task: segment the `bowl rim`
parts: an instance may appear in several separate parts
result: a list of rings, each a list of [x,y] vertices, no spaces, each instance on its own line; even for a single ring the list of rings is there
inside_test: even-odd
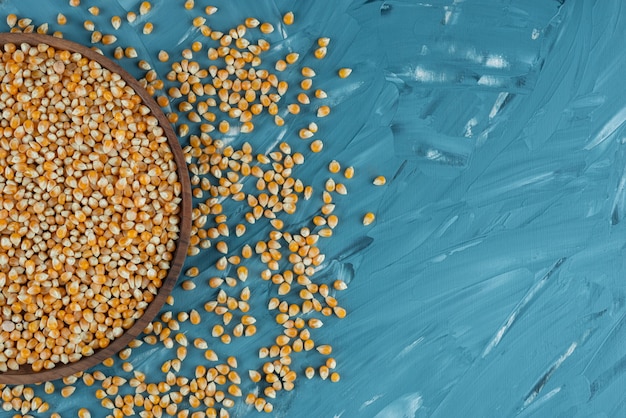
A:
[[[46,44],[56,49],[79,53],[90,60],[97,61],[102,67],[120,75],[123,80],[141,97],[143,103],[150,108],[152,115],[156,117],[174,156],[179,181],[182,186],[179,219],[180,229],[173,258],[167,275],[157,293],[140,318],[119,337],[115,339],[106,347],[95,350],[94,354],[66,364],[58,363],[51,369],[43,369],[37,373],[28,365],[22,365],[20,369],[0,372],[0,384],[31,384],[54,380],[78,373],[96,365],[120,351],[131,341],[141,334],[145,328],[158,314],[174,287],[184,264],[190,240],[192,195],[190,181],[183,152],[179,140],[167,118],[156,101],[129,72],[107,57],[83,45],[66,39],[34,33],[5,33],[0,33],[0,47],[10,43],[17,45],[26,43],[32,46]]]

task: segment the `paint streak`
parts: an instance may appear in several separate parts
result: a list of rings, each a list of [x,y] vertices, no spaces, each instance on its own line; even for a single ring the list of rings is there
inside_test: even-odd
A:
[[[526,294],[506,320],[504,325],[499,329],[497,330],[496,334],[484,350],[482,356],[484,358],[489,355],[492,350],[499,344],[504,336],[514,323],[519,315],[520,316],[527,307],[539,293],[553,274],[561,265],[565,260],[564,258],[560,258],[549,270]]]

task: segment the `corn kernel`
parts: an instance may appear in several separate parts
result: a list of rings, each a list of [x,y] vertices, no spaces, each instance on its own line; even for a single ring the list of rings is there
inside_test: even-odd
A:
[[[338,76],[341,78],[345,78],[349,77],[352,72],[352,69],[348,68],[342,68],[338,70]]]
[[[375,214],[371,212],[369,212],[365,214],[363,218],[363,225],[367,226],[373,223],[375,219]]]
[[[294,22],[294,13],[290,11],[283,15],[283,23],[287,25],[292,25]]]

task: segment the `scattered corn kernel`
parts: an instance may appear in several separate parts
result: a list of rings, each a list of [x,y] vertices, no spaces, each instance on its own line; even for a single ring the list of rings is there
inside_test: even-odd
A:
[[[352,69],[350,68],[342,68],[338,70],[338,76],[341,78],[347,78],[352,73]]]
[[[317,116],[320,117],[326,117],[330,112],[330,107],[326,105],[322,105],[324,106],[320,106],[317,111]]]
[[[152,7],[151,3],[147,1],[143,1],[140,5],[139,11],[140,15],[145,15],[150,11]]]
[[[380,186],[386,184],[386,178],[383,176],[378,176],[373,180],[373,184],[377,186]]]
[[[367,226],[373,223],[375,219],[375,214],[371,212],[369,212],[365,214],[363,218],[363,225]]]
[[[107,34],[102,37],[102,43],[105,45],[110,45],[116,42],[117,41],[117,37],[115,35]],[[135,51],[135,55],[136,57],[136,53]]]
[[[115,15],[115,16],[112,17],[110,21],[112,26],[115,29],[113,30],[118,30],[121,26],[122,21],[121,20],[120,16]]]
[[[167,62],[169,59],[169,55],[166,51],[162,50],[160,50],[158,54],[158,57],[159,61],[163,62]]]
[[[143,27],[142,32],[144,35],[148,35],[152,33],[154,27],[152,23],[150,22],[146,22]]]
[[[274,28],[272,24],[268,22],[265,22],[261,24],[260,29],[262,33],[267,34],[272,33],[274,30]]]
[[[317,153],[321,151],[323,147],[323,143],[320,139],[314,141],[310,144],[310,148],[312,152]]]

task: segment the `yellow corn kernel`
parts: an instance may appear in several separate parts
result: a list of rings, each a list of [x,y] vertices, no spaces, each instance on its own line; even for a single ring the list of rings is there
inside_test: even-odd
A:
[[[342,68],[338,70],[338,76],[341,78],[347,78],[352,73],[352,69],[350,68]]]
[[[255,325],[248,325],[245,329],[244,335],[247,337],[250,337],[256,334],[257,329]]]
[[[363,225],[367,226],[373,223],[375,219],[375,214],[371,212],[369,212],[365,214],[363,218]]]
[[[329,355],[332,351],[332,347],[329,345],[320,345],[316,347],[317,351],[324,355]]]
[[[283,23],[287,25],[292,25],[294,22],[294,13],[290,11],[283,15]]]
[[[200,27],[204,25],[207,19],[201,16],[198,16],[192,20],[192,25],[195,27]]]
[[[260,29],[262,33],[267,34],[271,33],[275,30],[274,29],[273,25],[267,22],[265,22],[260,25]]]
[[[200,338],[195,338],[193,343],[195,348],[201,349],[205,349],[205,351],[208,347],[208,345],[204,339]]]
[[[320,47],[315,50],[314,53],[315,58],[319,59],[323,59],[326,56],[327,52],[327,48],[325,47]]]
[[[167,62],[169,59],[169,55],[166,51],[162,50],[160,50],[158,54],[158,57],[159,61],[163,62]]]
[[[185,290],[188,291],[193,290],[196,288],[196,284],[192,281],[190,280],[186,280],[181,283],[181,287]]]
[[[293,53],[289,53],[285,58],[286,63],[289,64],[293,64],[298,60],[299,56],[299,54],[295,52],[291,52]]]
[[[49,27],[48,23],[43,23],[43,24],[37,27],[37,33],[42,34],[47,34]]]
[[[224,334],[224,330],[223,326],[217,324],[213,326],[211,334],[212,336],[217,338],[218,337],[222,336]]]
[[[348,193],[347,189],[345,185],[341,183],[337,183],[335,186],[335,192],[341,195],[345,195]]]
[[[50,394],[54,393],[54,385],[52,382],[48,381],[46,381],[44,385],[44,391],[46,394]],[[3,398],[4,401],[8,400]]]
[[[305,104],[305,105],[310,103],[310,100],[308,96],[304,93],[299,93],[297,97],[298,102],[302,103],[300,104]]]
[[[146,22],[143,27],[142,32],[144,35],[148,35],[152,33],[154,27],[152,23],[150,22]]]
[[[151,9],[151,3],[147,1],[143,1],[140,5],[139,11],[140,15],[144,15],[148,13]]]
[[[7,15],[6,21],[9,28],[13,28],[16,24],[18,19],[16,15],[11,13]]]
[[[85,408],[80,408],[78,412],[78,417],[81,418],[91,418],[91,414],[89,410]]]
[[[255,18],[251,17],[247,18],[246,18],[244,23],[247,28],[254,28],[258,26],[259,26],[260,22]]]
[[[324,106],[320,106],[317,111],[317,116],[320,117],[326,117],[330,112],[330,107],[326,105],[322,105]]]
[[[61,393],[62,397],[67,398],[73,394],[76,389],[74,386],[66,386],[62,388]]]
[[[323,142],[319,139],[314,141],[310,144],[310,148],[312,152],[316,153],[320,152],[323,148]]]
[[[115,15],[117,16],[113,16],[110,21],[112,26],[115,29],[113,30],[118,30],[121,26],[122,21],[120,17],[120,16]]]
[[[218,361],[218,357],[216,353],[213,350],[209,349],[207,350],[206,350],[204,354],[206,360],[213,361],[213,362]]]
[[[190,267],[185,273],[186,276],[190,277],[194,277],[198,276],[199,272],[199,268],[197,267]]]
[[[199,313],[194,309],[192,309],[189,314],[189,318],[191,323],[194,325],[196,325],[200,323],[201,321],[201,317]]]
[[[295,104],[289,104],[287,107],[289,113],[294,114],[294,115],[299,113],[300,111],[300,107],[299,105],[294,103]]]
[[[378,176],[373,180],[373,184],[377,186],[380,186],[386,184],[386,178],[383,176]]]
[[[117,37],[115,35],[107,34],[102,37],[102,40],[101,40],[104,45],[110,45],[116,42],[117,41]],[[135,55],[136,57],[136,52]]]
[[[337,317],[343,319],[346,315],[346,311],[344,308],[337,306],[336,305],[333,309],[333,311]]]
[[[323,99],[327,98],[327,96],[326,92],[320,89],[317,89],[315,92],[315,97],[319,99]]]

